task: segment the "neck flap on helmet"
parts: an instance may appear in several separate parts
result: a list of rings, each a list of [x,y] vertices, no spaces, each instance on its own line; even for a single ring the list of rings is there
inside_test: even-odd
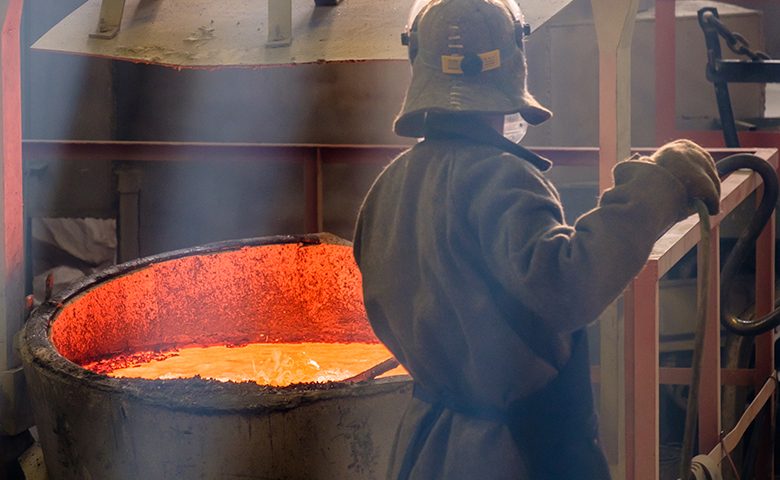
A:
[[[467,115],[442,115],[432,114],[426,116],[424,128],[424,136],[428,139],[459,139],[478,144],[492,146],[527,161],[543,172],[551,169],[552,161],[506,138],[485,122],[483,118]]]

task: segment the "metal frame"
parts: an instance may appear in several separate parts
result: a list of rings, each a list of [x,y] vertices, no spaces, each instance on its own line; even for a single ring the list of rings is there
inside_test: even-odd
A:
[[[780,61],[776,60],[772,60],[761,62],[748,62],[730,59],[721,59],[717,64],[712,72],[713,80],[734,83],[775,83],[780,82]]]
[[[675,83],[676,41],[675,8],[676,0],[656,0],[655,47],[656,143],[660,145],[675,138],[688,138],[708,147],[718,147],[726,145],[722,131],[680,130],[676,124],[676,87]],[[775,227],[773,222],[757,243],[756,312],[760,314],[770,312],[774,305],[774,237]],[[756,369],[751,372],[739,372],[736,379],[724,372],[720,379],[742,385],[752,382],[758,389],[774,370],[773,357],[773,339],[771,334],[766,334],[756,339]],[[770,427],[762,438],[762,447],[757,464],[756,478],[769,480],[773,478],[772,447],[775,410],[774,402],[770,402]],[[764,131],[741,131],[736,134],[741,145],[756,147],[780,148],[780,132]],[[717,422],[710,425],[719,425],[719,405],[705,404],[700,412],[700,422]],[[680,381],[679,372],[662,369],[664,382],[675,383]],[[710,448],[716,437],[711,430],[704,439],[700,438],[701,449]],[[650,437],[643,432],[635,431],[636,445],[646,445]],[[713,392],[712,387],[703,385],[701,398],[720,399]],[[761,149],[762,155],[770,155],[777,170],[777,150]],[[640,389],[633,391],[634,395],[649,393],[649,385],[643,384]],[[723,64],[726,71],[742,68],[730,61]],[[637,469],[637,476],[628,478],[658,478],[657,474],[645,476]],[[642,421],[652,421],[645,411],[642,415]],[[650,353],[639,350],[637,356],[647,357]],[[713,369],[711,357],[704,369]],[[719,297],[711,295],[712,302]],[[710,383],[716,383],[715,379],[710,379]],[[767,0],[757,0],[757,4]],[[634,322],[649,321],[645,319]]]
[[[713,148],[726,146],[721,130],[681,130],[676,127],[676,101],[675,68],[676,57],[675,0],[656,0],[655,5],[656,16],[655,31],[655,49],[656,133],[656,144],[661,145],[673,139],[684,137]],[[739,131],[738,135],[741,145],[749,147],[765,147],[780,148],[780,131]],[[722,61],[726,72],[749,67],[735,66],[735,61]],[[755,3],[762,3],[769,0],[755,0]]]
[[[626,414],[627,480],[655,480],[659,478],[659,384],[689,384],[691,376],[690,368],[659,368],[659,280],[676,263],[698,243],[700,235],[698,217],[691,217],[677,224],[658,241],[645,267],[632,283],[625,295],[626,352]],[[755,385],[759,390],[774,373],[772,332],[756,338],[756,367],[752,369],[733,369],[722,373],[720,365],[719,293],[720,289],[718,241],[713,241],[710,256],[710,302],[707,308],[707,332],[702,368],[699,421],[699,449],[708,452],[717,447],[721,441],[720,414],[721,385]],[[757,243],[756,310],[758,314],[768,313],[774,307],[774,253],[775,229],[773,220],[767,227]],[[761,182],[756,173],[737,172],[725,180],[722,186],[721,213],[712,218],[712,237],[718,239],[720,222],[753,192],[760,188]],[[778,171],[778,152],[774,149],[757,149],[750,151],[770,162]],[[757,478],[771,479],[771,462],[759,461],[764,469]]]
[[[71,141],[24,141],[24,157],[26,161],[37,160],[84,160],[105,161],[111,159],[122,162],[129,161],[213,161],[216,157],[226,162],[242,160],[291,162],[301,164],[303,168],[302,186],[304,193],[303,217],[305,234],[323,231],[322,209],[323,163],[337,162],[348,163],[376,163],[385,164],[407,147],[401,146],[367,146],[289,145],[279,144],[154,142]]]
[[[711,23],[716,21],[722,31],[725,27],[718,22],[718,13],[716,8],[707,8],[699,11],[699,23],[704,33],[707,55],[707,78],[714,86],[724,141],[727,147],[736,148],[740,147],[739,138],[729,92],[729,83],[780,83],[780,61],[772,60],[758,56],[743,45],[743,49],[756,59],[748,60],[727,60],[722,58],[719,30]],[[733,38],[729,41],[736,42],[737,35],[727,32]]]
[[[25,140],[23,144],[23,155],[26,162],[52,160],[66,161],[79,160],[105,161],[110,158],[119,161],[212,161],[215,157],[225,162],[241,160],[294,162],[303,165],[302,185],[305,202],[303,206],[304,233],[314,233],[323,231],[322,214],[323,165],[328,163],[373,164],[385,165],[409,146],[403,145],[349,145],[214,143],[168,142],[79,141]],[[596,166],[598,162],[597,150],[591,148],[543,148],[534,150],[545,156],[552,156],[560,166]]]

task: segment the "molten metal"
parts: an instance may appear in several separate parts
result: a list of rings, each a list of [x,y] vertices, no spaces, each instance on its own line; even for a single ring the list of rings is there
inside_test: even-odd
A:
[[[251,381],[262,385],[283,386],[300,383],[339,381],[349,378],[370,368],[392,355],[382,344],[342,344],[320,343],[280,344],[261,344],[257,343],[238,347],[217,346],[207,347],[189,347],[161,353],[148,352],[148,355],[135,355],[125,361],[117,362],[114,358],[83,365],[88,369],[114,377],[129,378],[164,379],[199,377],[221,381],[232,381],[236,382]],[[401,369],[389,372],[386,376],[406,373]]]
[[[51,325],[51,341],[64,357],[93,371],[118,377],[137,377],[155,379],[202,377],[217,380],[248,381],[275,386],[317,381],[342,380],[368,369],[391,356],[374,335],[368,323],[362,300],[360,275],[348,245],[285,243],[246,247],[231,251],[187,256],[152,264],[106,282],[66,304]]]

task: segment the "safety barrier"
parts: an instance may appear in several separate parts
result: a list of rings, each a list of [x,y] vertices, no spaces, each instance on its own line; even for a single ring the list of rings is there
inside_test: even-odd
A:
[[[626,478],[630,480],[655,480],[659,478],[659,384],[690,384],[690,368],[659,368],[659,279],[698,243],[700,238],[699,219],[694,215],[672,227],[656,244],[647,264],[625,293],[625,326]],[[721,370],[719,306],[720,279],[719,242],[713,240],[708,256],[698,252],[700,266],[707,256],[710,261],[710,300],[707,306],[707,328],[702,369],[699,412],[699,449],[719,462],[738,442],[752,418],[767,403],[772,410],[775,385],[773,359],[773,338],[771,332],[755,338],[756,358],[754,368]],[[774,261],[775,227],[773,218],[756,244],[756,312],[760,315],[772,310],[774,303]],[[719,239],[720,225],[724,218],[762,185],[756,174],[740,170],[723,181],[721,213],[711,219],[712,239]],[[743,418],[731,434],[721,437],[721,385],[753,385],[760,391]],[[772,479],[771,438],[765,436],[757,464],[757,478]],[[745,149],[768,161],[778,170],[778,154],[776,149]],[[735,151],[717,150],[712,152],[716,158]]]

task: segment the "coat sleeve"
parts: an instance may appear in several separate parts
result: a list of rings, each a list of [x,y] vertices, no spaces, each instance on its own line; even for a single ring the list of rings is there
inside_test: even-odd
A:
[[[683,185],[663,168],[651,163],[633,160],[622,162],[613,170],[615,185],[603,194],[597,207],[583,215],[572,226],[565,223],[562,208],[556,190],[537,170],[521,161],[502,156],[475,163],[471,168],[463,185],[465,198],[469,198],[468,221],[476,235],[488,270],[507,291],[546,323],[546,327],[562,333],[574,331],[593,321],[619,294],[644,265],[655,242],[685,211],[686,193]]]

